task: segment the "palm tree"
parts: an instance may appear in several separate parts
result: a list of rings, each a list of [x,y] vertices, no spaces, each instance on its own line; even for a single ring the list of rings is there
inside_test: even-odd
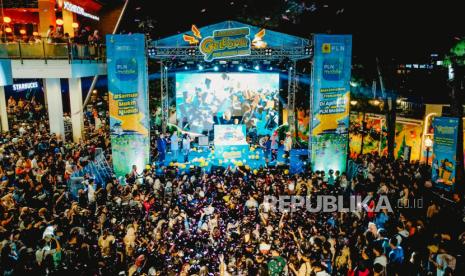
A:
[[[463,117],[464,113],[463,104],[463,99],[465,95],[465,39],[462,39],[451,48],[450,53],[446,58],[444,64],[453,70],[453,76],[451,79],[451,89],[450,98],[451,102],[450,107],[451,116],[459,118],[458,123],[458,131],[456,155],[456,178],[457,188],[463,191],[464,169],[463,138]]]

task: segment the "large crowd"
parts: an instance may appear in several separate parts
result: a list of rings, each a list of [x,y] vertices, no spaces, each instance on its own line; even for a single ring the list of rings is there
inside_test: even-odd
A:
[[[156,165],[136,169],[121,184],[116,177],[105,183],[95,183],[91,175],[84,176],[81,189],[75,194],[71,192],[69,179],[74,172],[93,160],[97,147],[109,154],[107,131],[98,131],[88,140],[79,144],[62,141],[60,137],[48,133],[46,121],[15,125],[9,132],[0,134],[0,274],[5,275],[127,275],[291,275],[299,276],[318,275],[465,275],[465,236],[463,225],[463,201],[457,196],[454,203],[440,200],[432,191],[428,167],[418,163],[407,163],[402,160],[390,161],[383,157],[363,155],[352,161],[358,166],[350,180],[346,174],[337,172],[307,172],[292,176],[280,168],[270,167],[252,170],[245,166],[204,172],[194,169],[189,172],[160,174]],[[374,197],[367,205],[372,206],[380,195],[387,195],[395,211],[372,212],[363,209],[352,212],[308,212],[303,209],[292,212],[270,211],[263,199],[268,195],[329,195],[341,195],[346,199],[352,195],[370,195]]]

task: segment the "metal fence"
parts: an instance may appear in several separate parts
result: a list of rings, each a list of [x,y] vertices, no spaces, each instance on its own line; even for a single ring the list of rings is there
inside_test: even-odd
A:
[[[71,43],[52,43],[42,42],[36,43],[14,42],[9,42],[5,43],[0,43],[0,58],[9,59],[18,59],[22,60],[39,59],[46,61],[49,60],[68,60],[69,62],[76,61],[106,62],[106,53],[104,45],[90,45]]]

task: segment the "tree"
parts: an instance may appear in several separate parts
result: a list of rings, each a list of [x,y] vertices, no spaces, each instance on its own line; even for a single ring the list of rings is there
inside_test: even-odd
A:
[[[463,135],[463,117],[464,113],[463,106],[463,99],[465,95],[465,39],[462,39],[451,48],[450,53],[446,58],[444,64],[450,68],[452,68],[453,76],[451,79],[451,89],[450,98],[451,102],[450,107],[451,116],[459,118],[456,156],[456,177],[457,189],[464,191],[463,185],[465,171],[464,172]]]

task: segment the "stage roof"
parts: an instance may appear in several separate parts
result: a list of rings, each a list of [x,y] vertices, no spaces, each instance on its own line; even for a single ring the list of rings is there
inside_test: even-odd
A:
[[[303,47],[309,45],[310,41],[307,39],[274,31],[266,29],[265,35],[262,39],[267,42],[268,47],[276,48],[281,47],[289,48],[296,47]],[[259,32],[262,28],[250,25],[235,21],[226,21],[206,26],[199,28],[200,33],[202,37],[212,36],[214,30],[236,28],[245,27],[249,27],[251,32],[250,38],[253,39],[255,34]],[[171,36],[161,39],[152,42],[152,46],[159,47],[176,47],[191,46],[188,42],[184,41],[183,36],[185,34],[189,35],[193,35],[191,30],[187,30],[186,32]]]

